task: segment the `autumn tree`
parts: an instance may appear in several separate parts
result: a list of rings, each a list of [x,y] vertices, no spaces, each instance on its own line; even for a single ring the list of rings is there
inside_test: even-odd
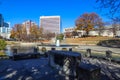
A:
[[[95,13],[85,13],[83,14],[77,19],[75,25],[76,23],[77,28],[76,26],[76,30],[82,30],[86,31],[86,35],[88,36],[90,30],[92,30],[97,27],[100,27],[100,23],[102,23],[102,19]]]
[[[39,29],[37,25],[34,25],[30,27],[30,35],[29,35],[31,40],[35,40],[39,39]]]
[[[10,38],[15,39],[16,32],[14,28],[14,26],[11,31],[11,33]]]
[[[59,41],[63,40],[64,36],[64,34],[60,33],[62,34],[58,34],[56,37],[56,40],[61,40]]]
[[[65,34],[65,38],[71,38],[72,37],[72,33],[70,32],[66,32]]]
[[[22,25],[21,24],[17,24],[15,25],[14,25],[13,29],[11,31],[11,36],[9,37],[19,40],[23,39],[22,38]]]
[[[39,38],[42,38],[43,36],[43,29],[44,31],[43,27],[40,27],[39,30]]]
[[[22,40],[26,41],[27,39],[27,31],[25,26],[23,24],[22,27]]]
[[[27,32],[25,27],[21,24],[18,24],[14,25],[13,29],[12,27],[10,38],[16,39],[20,41],[24,41],[23,40],[25,41],[27,36]]]
[[[14,25],[14,26],[11,31],[11,36],[9,37],[16,39],[20,41],[32,41],[39,40],[40,36],[42,39],[43,35],[43,28],[40,28],[36,25],[35,24],[29,27],[28,31],[26,27],[26,26],[21,24],[18,24]],[[48,36],[50,35],[51,36],[49,33]],[[28,33],[29,30],[29,35]]]

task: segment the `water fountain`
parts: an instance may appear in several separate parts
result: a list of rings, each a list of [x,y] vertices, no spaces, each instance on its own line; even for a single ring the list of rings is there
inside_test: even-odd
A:
[[[53,49],[54,47],[54,50],[64,50],[62,49],[67,50],[73,49],[71,48],[77,45],[70,45],[64,44],[60,44],[60,40],[55,40],[57,41],[53,44],[50,44],[46,45],[48,44],[44,45],[38,45],[36,46],[40,49],[38,50],[42,50],[43,47],[45,47],[47,51]]]
[[[60,41],[58,39],[56,42],[56,46],[59,47],[60,45]]]

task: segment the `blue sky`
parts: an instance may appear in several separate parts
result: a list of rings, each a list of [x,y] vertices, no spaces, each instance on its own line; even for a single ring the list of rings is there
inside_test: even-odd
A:
[[[64,28],[68,27],[72,27],[75,26],[75,20],[82,14],[88,12],[95,12],[101,16],[105,21],[106,19],[106,17],[101,15],[103,14],[97,9],[95,9],[96,4],[95,1],[96,0],[0,0],[0,13],[3,14],[4,18],[4,19],[6,22],[10,22],[12,26],[17,23],[21,23],[25,21],[25,20],[29,20],[29,19],[37,23],[38,25],[39,23],[39,17],[42,16],[47,16],[60,15],[62,20],[62,27]]]

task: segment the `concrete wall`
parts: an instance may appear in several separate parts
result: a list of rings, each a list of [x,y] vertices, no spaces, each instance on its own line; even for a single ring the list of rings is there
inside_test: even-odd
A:
[[[102,34],[102,36],[106,36],[113,37],[113,32],[112,32],[109,30],[104,30]]]
[[[99,35],[99,32],[97,31],[91,31],[90,30],[89,35],[94,36]]]
[[[116,32],[116,36],[120,36],[120,30]]]

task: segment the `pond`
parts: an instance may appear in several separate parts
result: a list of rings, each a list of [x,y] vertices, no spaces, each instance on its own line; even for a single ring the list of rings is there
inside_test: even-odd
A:
[[[17,45],[11,46],[12,45],[7,45],[6,47],[5,54],[8,56],[13,56],[13,49],[17,49],[17,52],[20,53],[29,53],[34,51],[34,47],[36,46],[21,46]]]
[[[6,46],[6,50],[4,51],[4,53],[1,53],[4,54],[5,53],[7,56],[13,56],[13,49],[17,49],[17,51],[18,53],[30,53],[34,51],[34,48],[35,46],[27,46],[26,44],[25,46],[20,46],[20,45],[8,45]],[[102,57],[104,58],[105,57],[105,52],[99,53],[99,52],[96,52],[95,53],[92,51],[92,54],[93,56]],[[115,60],[115,61],[120,61],[120,55],[119,54],[114,54],[114,53],[112,54],[112,60]],[[81,51],[79,48],[78,50],[73,50],[73,51],[76,51],[81,53],[84,55],[86,53],[86,50],[85,51]],[[49,47],[55,47],[55,45],[44,45],[44,47],[46,47],[46,48],[49,46]],[[68,46],[68,45],[61,45],[60,47],[69,47],[70,46],[73,47],[73,46],[70,45]],[[56,48],[59,48],[59,47],[56,47]],[[43,47],[42,45],[41,47]],[[82,45],[81,47],[83,47]],[[41,52],[41,51],[38,51]],[[40,45],[39,46],[40,47]],[[42,50],[40,49],[40,50]],[[78,51],[78,50],[80,50]],[[75,47],[75,46],[74,47]],[[90,47],[90,46],[89,46]],[[116,51],[117,51],[117,50]],[[1,55],[1,54],[0,55]]]
[[[34,45],[35,46],[31,45],[7,45],[6,47],[5,54],[8,56],[13,56],[13,49],[17,49],[17,53],[29,53],[34,52],[34,47],[37,47]],[[50,47],[50,49],[53,47],[59,48],[59,47],[57,47],[54,45],[47,44],[49,45],[40,46],[42,45],[38,45],[36,46],[43,47],[47,47],[45,48]],[[70,47],[77,46],[75,45],[61,45],[60,44],[60,49],[62,47],[66,47],[64,48]],[[42,49],[38,49],[40,50]],[[42,51],[38,51],[40,52]]]

